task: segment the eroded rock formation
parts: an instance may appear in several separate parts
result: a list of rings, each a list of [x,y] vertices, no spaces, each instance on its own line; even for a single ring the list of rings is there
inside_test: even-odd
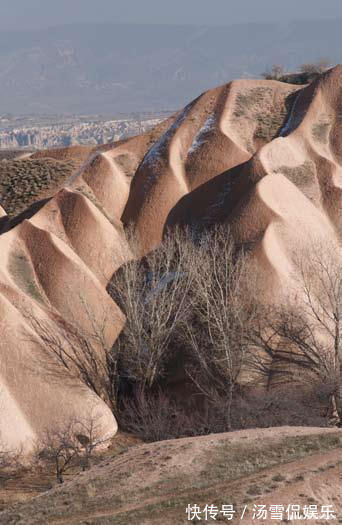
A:
[[[84,334],[101,328],[106,347],[110,348],[121,328],[125,318],[106,293],[106,284],[119,265],[130,257],[122,225],[133,224],[140,236],[142,254],[158,245],[166,228],[178,224],[187,224],[200,229],[217,222],[229,224],[238,241],[250,244],[257,265],[264,273],[265,297],[285,293],[291,281],[293,258],[299,246],[305,250],[312,235],[340,251],[342,167],[342,136],[341,113],[342,67],[338,66],[324,74],[310,85],[302,87],[273,81],[253,80],[236,81],[205,93],[156,130],[121,143],[109,145],[92,154],[62,189],[26,218],[0,236],[0,351],[1,359],[0,380],[2,403],[0,430],[5,441],[11,444],[29,443],[54,420],[85,413],[90,402],[95,403],[104,416],[104,434],[110,435],[116,432],[116,423],[107,405],[80,382],[67,377],[51,378],[44,342],[29,321],[32,316],[52,324],[58,333],[60,322],[74,323]],[[100,356],[105,349],[100,345],[97,350]]]

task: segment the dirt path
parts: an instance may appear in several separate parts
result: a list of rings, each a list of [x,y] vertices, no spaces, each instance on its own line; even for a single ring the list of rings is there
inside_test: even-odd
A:
[[[342,476],[342,452],[333,450],[322,454],[315,454],[298,461],[294,461],[267,469],[264,469],[256,474],[245,476],[231,482],[224,482],[215,484],[203,489],[190,488],[179,493],[171,492],[162,497],[154,497],[146,498],[141,504],[128,504],[118,509],[116,505],[101,511],[85,512],[66,518],[50,521],[51,524],[64,525],[93,522],[102,523],[103,519],[126,515],[130,524],[129,515],[133,518],[135,511],[160,507],[165,503],[178,499],[182,501],[186,499],[190,504],[202,502],[203,508],[206,502],[211,503],[210,496],[216,500],[218,494],[231,493],[235,496],[235,508],[242,508],[249,503],[244,520],[245,525],[255,522],[250,516],[254,504],[266,504],[268,507],[274,503],[286,505],[293,504],[310,505],[317,494],[313,488],[318,484],[327,486],[324,480],[327,474],[331,475],[331,470],[335,467],[334,476]],[[181,513],[185,513],[186,505],[182,505],[176,517],[172,512],[175,525],[179,523],[189,523],[186,517],[181,519]],[[251,492],[261,486],[265,487],[262,494],[246,497]],[[161,518],[153,516],[151,523],[164,523],[165,513]],[[144,524],[149,524],[148,517]],[[231,503],[225,500],[222,504]],[[320,505],[327,504],[323,500]],[[234,521],[240,521],[239,517]],[[241,498],[236,498],[238,494]]]
[[[243,524],[256,523],[252,519],[253,506],[258,504],[271,505],[333,505],[342,524],[342,493],[339,489],[342,478],[342,431],[335,429],[281,427],[249,430],[133,446],[119,455],[109,456],[89,471],[78,474],[71,480],[30,500],[13,506],[0,514],[0,525],[42,525],[46,523],[58,525],[80,524],[95,525],[165,525],[180,525],[188,523],[186,512],[187,505],[199,505],[203,510],[206,504],[212,504],[221,509],[222,505],[234,505],[237,523],[242,510],[246,507]],[[201,523],[215,523],[215,521],[201,519]]]

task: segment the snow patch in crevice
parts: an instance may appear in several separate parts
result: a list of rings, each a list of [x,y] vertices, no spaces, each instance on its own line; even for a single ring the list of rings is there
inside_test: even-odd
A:
[[[181,125],[186,119],[196,100],[189,103],[178,116],[170,127],[150,149],[146,154],[139,167],[138,170],[145,169],[143,181],[141,185],[141,190],[143,194],[148,193],[154,184],[161,172],[160,168],[162,165],[163,161],[167,162],[169,155],[167,151],[167,147]]]
[[[204,143],[208,142],[207,138],[206,137],[214,128],[216,123],[216,119],[215,115],[210,115],[206,120],[195,136],[191,145],[188,151],[188,155],[191,155],[197,151]]]
[[[225,206],[229,206],[229,196],[237,181],[238,180],[230,178],[226,180],[225,179],[222,189],[216,196],[215,200],[208,205],[205,210],[205,213],[200,219],[196,226],[201,232],[205,228],[215,223],[217,219],[217,214],[219,214],[221,210],[223,210]],[[227,214],[230,210],[227,210]]]
[[[145,156],[141,164],[141,167],[153,166],[161,157],[165,147],[176,132],[180,126],[184,121],[193,105],[193,101],[189,105],[188,104],[170,127],[162,136],[150,149]]]
[[[289,116],[285,124],[279,133],[279,137],[285,137],[289,135],[293,130],[297,128],[301,121],[304,115],[300,113],[296,114],[295,112],[297,104],[298,101],[301,93],[301,89],[297,95],[292,106]]]

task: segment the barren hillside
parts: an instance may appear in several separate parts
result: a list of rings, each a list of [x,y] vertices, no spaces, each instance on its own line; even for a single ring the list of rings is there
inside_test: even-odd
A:
[[[178,525],[200,521],[204,523],[226,522],[228,518],[221,513],[222,505],[232,506],[231,522],[238,523],[244,512],[243,523],[302,523],[300,519],[291,519],[295,514],[295,504],[300,508],[300,515],[304,516],[304,507],[315,506],[321,516],[321,506],[330,504],[335,516],[341,521],[342,511],[341,494],[335,489],[339,486],[342,472],[341,455],[342,431],[311,428],[281,427],[283,428],[246,431],[140,445],[104,461],[87,473],[82,473],[61,487],[57,487],[29,501],[15,506],[0,514],[0,524],[79,524],[100,525],[111,524],[124,525],[134,523],[147,525],[168,523]],[[195,504],[200,511],[198,519],[189,521],[186,511],[189,504],[193,509]],[[262,519],[253,517],[253,509],[263,508],[267,508],[268,515]],[[269,513],[271,505],[279,505],[281,517]],[[213,506],[211,517],[205,518],[204,508],[207,504]],[[323,516],[322,520],[312,518],[310,523],[327,523]]]
[[[131,224],[141,239],[141,256],[160,244],[165,228],[185,223],[198,233],[216,222],[230,227],[237,242],[249,246],[254,263],[263,276],[262,300],[270,304],[296,290],[292,277],[294,257],[298,249],[310,249],[310,237],[331,247],[338,259],[340,255],[342,158],[341,153],[342,130],[340,116],[341,111],[342,65],[324,73],[311,85],[302,87],[264,80],[238,80],[206,92],[152,131],[131,139],[91,150],[80,147],[37,153],[32,158],[4,163],[9,169],[0,181],[5,189],[0,202],[9,216],[25,207],[24,213],[8,221],[3,211],[1,219],[3,226],[0,238],[0,330],[2,413],[0,428],[3,440],[12,446],[21,444],[29,450],[34,440],[46,426],[72,416],[85,414],[90,405],[94,404],[103,417],[103,436],[109,437],[115,434],[117,426],[103,390],[107,353],[125,323],[124,315],[107,294],[106,287],[113,273],[132,257],[125,233],[125,226]],[[52,334],[59,345],[70,326],[92,342],[91,350],[99,362],[95,377],[82,381],[72,366],[61,366],[46,350],[46,333]],[[70,175],[52,176],[33,184],[31,167],[65,165],[74,166]],[[85,362],[85,371],[90,375],[90,362]],[[270,386],[273,362],[269,362]]]

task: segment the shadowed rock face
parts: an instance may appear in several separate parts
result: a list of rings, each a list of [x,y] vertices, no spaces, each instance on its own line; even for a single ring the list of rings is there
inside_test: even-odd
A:
[[[30,452],[35,441],[47,427],[61,426],[73,418],[82,419],[94,413],[98,416],[104,438],[113,436],[118,428],[108,404],[103,386],[105,357],[119,333],[125,318],[106,292],[107,282],[119,266],[130,257],[120,219],[128,197],[131,179],[140,159],[145,153],[152,139],[149,135],[101,148],[100,152],[91,152],[88,158],[62,189],[36,204],[12,220],[8,220],[5,210],[0,208],[0,289],[0,345],[1,439],[10,449],[21,445]],[[97,395],[80,380],[80,375],[69,360],[67,369],[55,356],[56,344],[64,344],[72,358],[74,349],[65,336],[69,326],[73,334],[75,329],[91,343],[92,357],[96,357],[97,367],[95,378],[90,358],[82,362],[95,381]],[[62,158],[75,156],[76,165],[82,153],[76,147],[65,150],[41,152],[40,157]],[[159,138],[168,122],[152,132]],[[81,344],[77,351],[81,353],[85,351]],[[55,346],[48,345],[46,340],[55,342]]]
[[[340,66],[327,72],[312,84],[301,88],[273,81],[247,80],[236,81],[205,93],[156,129],[142,136],[105,147],[91,155],[60,191],[0,237],[0,349],[1,361],[0,378],[2,409],[0,428],[3,439],[12,446],[24,442],[27,448],[45,427],[74,415],[85,415],[91,401],[103,416],[103,434],[114,435],[117,425],[107,405],[64,368],[49,375],[50,359],[41,337],[31,322],[32,316],[49,325],[59,335],[61,323],[70,322],[88,336],[101,330],[103,344],[96,347],[100,360],[123,328],[124,316],[106,294],[106,284],[118,267],[130,257],[122,225],[132,223],[141,237],[142,254],[158,246],[165,228],[184,223],[201,230],[217,222],[229,224],[238,241],[251,244],[254,261],[264,275],[264,295],[274,299],[274,289],[280,294],[290,286],[293,256],[300,245],[304,250],[312,236],[338,248],[341,226],[342,144],[341,106],[342,70]]]

